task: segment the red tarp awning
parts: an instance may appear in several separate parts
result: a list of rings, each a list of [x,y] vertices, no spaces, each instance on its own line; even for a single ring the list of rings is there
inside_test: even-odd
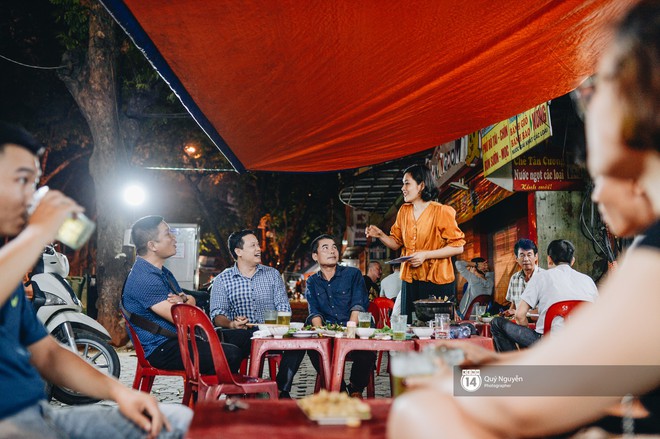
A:
[[[587,1],[429,0],[101,0],[170,84],[196,119],[237,170],[323,171],[344,169],[379,163],[415,153],[457,138],[570,91],[591,74],[607,40],[609,26],[634,0],[593,0]]]

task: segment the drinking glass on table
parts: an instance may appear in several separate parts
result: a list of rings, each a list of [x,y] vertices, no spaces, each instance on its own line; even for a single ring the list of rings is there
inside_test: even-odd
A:
[[[450,317],[448,313],[439,313],[435,314],[435,318],[434,335],[436,339],[450,339]]]
[[[276,324],[278,319],[278,311],[276,310],[268,310],[264,311],[264,323],[267,324]]]
[[[407,315],[399,315],[391,317],[391,321],[393,334],[393,340],[405,340],[406,336],[407,326]]]
[[[372,316],[370,312],[360,312],[358,315],[358,327],[365,328],[371,328]]]
[[[277,314],[277,324],[284,325],[290,325],[291,317],[292,314],[291,311],[278,311]]]
[[[390,354],[390,370],[392,377],[392,396],[395,397],[403,393],[406,389],[405,380],[410,377],[415,376],[432,376],[436,369],[436,366],[434,361],[435,357],[434,353],[427,351],[418,352],[412,351],[392,351]]]

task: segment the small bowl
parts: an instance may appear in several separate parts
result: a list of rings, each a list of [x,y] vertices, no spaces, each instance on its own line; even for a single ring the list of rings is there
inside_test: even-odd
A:
[[[269,326],[271,325],[263,324],[258,324],[258,330],[263,331],[269,331]]]
[[[495,317],[482,317],[480,318],[483,323],[490,323],[493,319]]]
[[[433,333],[433,328],[429,327],[412,327],[413,331],[416,336],[420,339],[430,339]]]
[[[291,328],[298,330],[302,330],[303,326],[304,328],[304,323],[300,322],[291,322],[290,325]]]
[[[283,337],[289,330],[289,326],[287,325],[270,325],[268,329],[275,339],[276,338],[283,338]]]
[[[356,332],[357,336],[361,339],[367,339],[371,337],[375,332],[375,328],[356,328]]]

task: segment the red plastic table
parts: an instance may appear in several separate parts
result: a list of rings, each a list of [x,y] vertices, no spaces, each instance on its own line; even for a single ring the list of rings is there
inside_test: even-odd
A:
[[[348,353],[355,350],[360,351],[411,351],[415,350],[415,343],[411,340],[397,341],[393,340],[357,339],[339,338],[334,340],[334,346],[332,358],[331,378],[329,390],[334,391],[340,391],[343,378],[345,361]]]
[[[324,337],[302,338],[287,337],[282,339],[268,338],[257,338],[252,340],[249,371],[248,376],[258,377],[262,366],[263,358],[269,351],[294,350],[314,350],[318,352],[320,356],[322,370],[321,372],[325,389],[329,389],[331,370],[331,347],[332,339]]]
[[[426,346],[435,344],[441,342],[446,342],[459,344],[462,343],[474,343],[479,345],[485,348],[490,350],[494,350],[493,339],[488,337],[478,336],[471,336],[473,337],[462,339],[443,339],[428,339],[424,340],[416,339],[414,341],[416,350],[420,351]]]
[[[186,437],[190,439],[201,439],[221,437],[232,438],[256,438],[275,439],[310,438],[321,439],[325,438],[366,439],[385,439],[387,419],[392,400],[388,399],[364,400],[370,406],[372,418],[363,422],[358,428],[340,425],[334,426],[322,426],[308,419],[298,407],[295,401],[287,400],[246,400],[248,408],[231,412],[226,410],[222,402],[206,402],[195,405],[191,426]]]

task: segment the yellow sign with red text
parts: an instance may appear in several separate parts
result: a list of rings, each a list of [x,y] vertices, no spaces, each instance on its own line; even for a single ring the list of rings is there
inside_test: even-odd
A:
[[[488,175],[527,151],[552,135],[549,108],[547,102],[529,110],[481,130],[484,176]]]

